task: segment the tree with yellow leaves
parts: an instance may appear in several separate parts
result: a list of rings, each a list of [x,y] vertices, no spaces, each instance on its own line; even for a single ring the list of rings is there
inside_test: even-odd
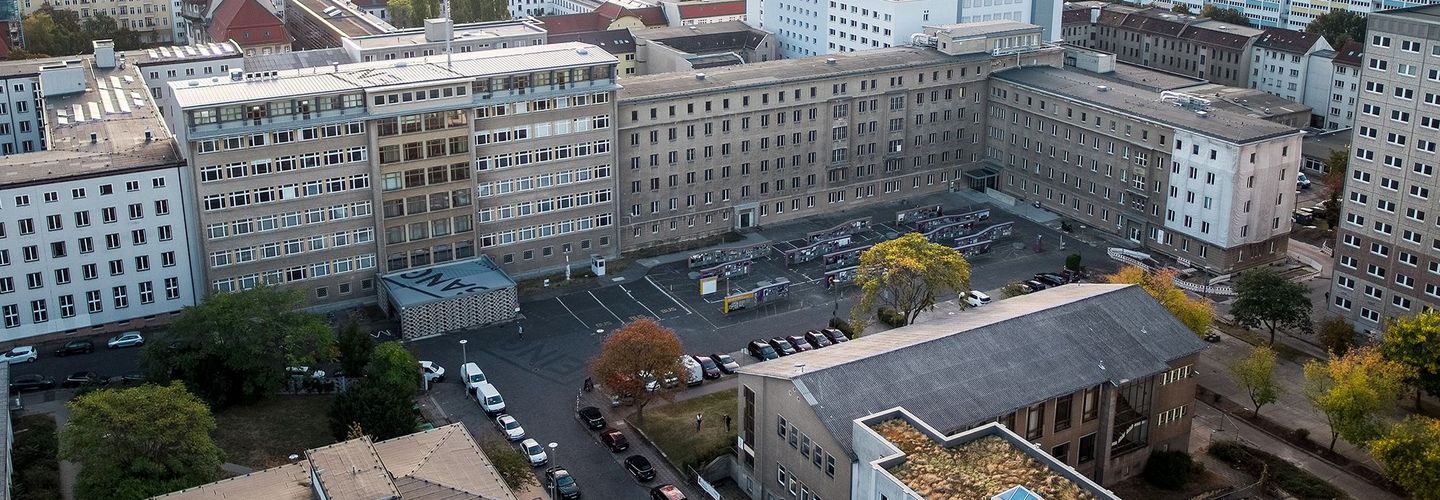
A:
[[[963,294],[970,290],[970,266],[964,257],[952,248],[927,241],[920,233],[908,233],[898,238],[877,244],[862,253],[856,280],[862,291],[862,296],[852,309],[851,323],[861,332],[878,305],[887,306],[904,315],[904,324],[911,324],[921,312],[934,306],[938,297],[947,294]]]
[[[1414,390],[1414,397],[1416,408],[1420,405],[1421,391],[1434,395],[1440,395],[1440,312],[1429,311],[1410,316],[1393,318],[1387,323],[1381,346],[1382,353],[1385,358],[1405,365],[1411,369],[1410,378],[1406,381]]]
[[[1411,416],[1402,422],[1390,427],[1378,438],[1371,442],[1371,452],[1375,459],[1382,464],[1385,475],[1403,487],[1417,500],[1440,500],[1440,420],[1421,416]]]
[[[1174,284],[1176,273],[1172,270],[1147,271],[1136,266],[1128,266],[1106,277],[1107,282],[1114,284],[1138,284],[1184,325],[1198,335],[1202,336],[1207,332],[1214,320],[1214,309],[1205,299],[1191,297]]]
[[[1353,350],[1343,356],[1332,357],[1324,362],[1313,360],[1304,365],[1304,394],[1314,407],[1321,411],[1331,429],[1331,441],[1329,447],[1333,452],[1336,439],[1342,437],[1359,446],[1378,437],[1383,427],[1382,413],[1395,404],[1411,370],[1402,364],[1387,360],[1374,347],[1361,347]]]

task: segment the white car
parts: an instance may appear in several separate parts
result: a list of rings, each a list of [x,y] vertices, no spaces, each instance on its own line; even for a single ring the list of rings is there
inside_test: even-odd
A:
[[[34,362],[38,357],[38,352],[34,346],[18,346],[0,356],[3,356],[4,360],[11,364],[26,362]]]
[[[496,427],[506,434],[508,440],[513,441],[520,441],[526,437],[525,431],[515,418],[507,414],[501,414],[495,420]]]
[[[137,346],[143,345],[145,341],[142,335],[137,331],[130,331],[110,338],[107,343],[107,347],[112,349],[119,348]]]
[[[542,446],[534,439],[526,439],[520,443],[521,449],[527,456],[531,464],[536,467],[544,465],[548,462],[548,456]]]
[[[422,370],[423,376],[426,382],[431,384],[443,382],[445,374],[445,369],[441,366],[431,361],[418,361]]]

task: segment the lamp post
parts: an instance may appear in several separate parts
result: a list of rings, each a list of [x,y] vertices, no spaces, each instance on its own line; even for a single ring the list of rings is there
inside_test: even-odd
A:
[[[468,364],[468,356],[466,352],[466,345],[468,342],[468,340],[463,339],[458,342],[462,348],[462,364]]]
[[[552,463],[558,466],[558,443],[552,442],[547,445],[550,450],[550,456]]]

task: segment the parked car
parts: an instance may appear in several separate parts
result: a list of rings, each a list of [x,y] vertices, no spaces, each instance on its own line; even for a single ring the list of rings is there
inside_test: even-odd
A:
[[[24,374],[12,377],[9,384],[10,393],[15,394],[29,391],[42,390],[47,390],[55,388],[55,383],[53,379],[37,374]]]
[[[10,364],[29,362],[34,362],[38,357],[38,352],[34,346],[18,346],[3,354],[4,360]]]
[[[496,415],[505,411],[506,407],[503,398],[495,387],[487,382],[479,386],[476,391],[476,398],[480,405],[487,415]]]
[[[656,473],[648,459],[640,455],[633,455],[628,457],[624,461],[624,467],[630,473],[640,482],[646,482],[652,480],[656,477]]]
[[[1031,279],[1023,282],[1024,285],[1029,288],[1031,292],[1037,292],[1048,288],[1048,286],[1036,280]]]
[[[54,352],[55,356],[66,356],[74,354],[86,354],[94,352],[94,345],[92,341],[88,340],[74,340],[69,342]]]
[[[1312,186],[1312,182],[1304,172],[1297,174],[1297,189],[1308,189]]]
[[[524,439],[526,435],[525,431],[516,418],[506,414],[501,413],[494,421],[497,428],[504,433],[509,441],[518,441]]]
[[[835,344],[825,334],[817,330],[810,330],[804,336],[805,340],[810,344],[816,348],[822,348]]]
[[[702,384],[705,378],[706,378],[703,367],[694,357],[687,355],[681,355],[680,362],[685,382],[687,386],[696,386]]]
[[[971,290],[964,295],[964,300],[970,307],[979,307],[990,303],[992,299],[989,295],[979,291]]]
[[[578,485],[567,469],[559,467],[551,467],[545,471],[546,482],[548,488],[553,488],[558,498],[568,500],[579,499],[581,495]]]
[[[747,346],[747,352],[758,360],[763,361],[777,359],[779,356],[774,348],[765,341],[756,339],[750,342]]]
[[[110,377],[107,383],[111,385],[138,385],[146,383],[146,378],[144,374],[137,372],[129,373]]]
[[[1069,280],[1064,277],[1054,273],[1038,273],[1034,275],[1034,279],[1050,287],[1060,286],[1069,283]]]
[[[601,434],[601,439],[602,443],[613,452],[621,452],[628,449],[628,441],[621,431],[611,428],[604,430]]]
[[[846,342],[850,339],[843,332],[835,328],[826,328],[821,331],[835,344]]]
[[[470,362],[462,365],[460,372],[462,378],[462,382],[466,384],[467,391],[474,393],[479,386],[488,383],[487,377],[477,364]]]
[[[520,447],[522,452],[526,454],[532,466],[536,467],[544,465],[548,462],[548,456],[543,448],[534,438],[522,440]]]
[[[74,373],[65,379],[61,384],[61,388],[77,388],[86,385],[97,385],[105,383],[108,379],[97,374],[91,371],[81,371]]]
[[[142,346],[145,341],[140,332],[136,331],[129,331],[110,338],[107,342],[107,347],[112,349],[138,346]]]
[[[784,339],[776,336],[768,341],[769,345],[774,348],[777,353],[781,356],[785,356],[792,355],[798,352],[794,346]]]
[[[1220,335],[1216,333],[1212,332],[1208,332],[1202,337],[1205,341],[1213,343],[1218,343],[1222,340]]]
[[[686,500],[685,496],[678,488],[671,484],[666,484],[650,489],[650,496],[651,500]]]
[[[419,361],[424,379],[429,383],[433,384],[443,382],[446,371],[443,367],[431,361]]]
[[[692,356],[694,360],[700,364],[702,372],[704,378],[711,379],[717,379],[721,377],[722,373],[720,368],[712,358],[705,356]]]
[[[577,418],[590,429],[603,429],[606,425],[606,421],[598,408],[593,406],[588,406],[577,410]]]
[[[793,335],[782,338],[789,343],[799,352],[809,351],[814,349],[814,346],[809,343],[803,335]]]
[[[723,373],[732,374],[739,368],[739,364],[731,356],[727,354],[712,353],[709,357],[718,367]]]

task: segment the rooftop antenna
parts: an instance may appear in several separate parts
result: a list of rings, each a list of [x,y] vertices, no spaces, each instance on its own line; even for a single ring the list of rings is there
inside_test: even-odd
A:
[[[447,68],[451,68],[453,29],[453,21],[451,18],[450,4],[449,0],[441,0],[440,5],[440,14],[446,24],[444,31],[445,33],[445,51]]]

